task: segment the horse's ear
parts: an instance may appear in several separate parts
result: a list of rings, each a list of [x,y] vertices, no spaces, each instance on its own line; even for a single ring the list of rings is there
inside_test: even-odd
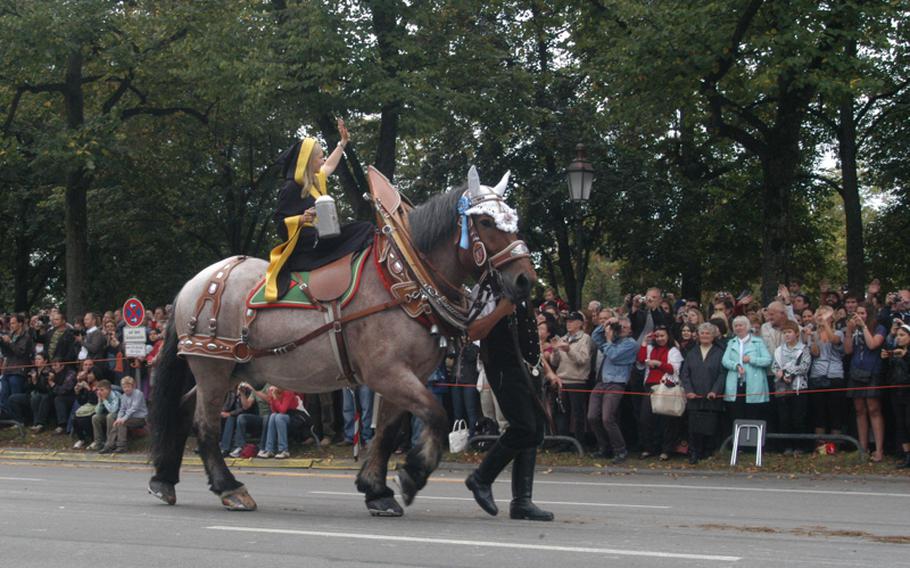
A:
[[[468,190],[469,196],[474,197],[480,197],[480,182],[479,175],[475,166],[472,165],[468,173]]]
[[[510,175],[510,171],[507,171],[497,185],[493,189],[494,192],[501,197],[503,196],[505,191],[507,188]]]

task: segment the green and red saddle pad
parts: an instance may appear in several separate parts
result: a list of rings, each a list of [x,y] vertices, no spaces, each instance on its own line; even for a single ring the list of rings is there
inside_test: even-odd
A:
[[[300,285],[309,281],[310,272],[292,272],[290,285],[287,293],[275,302],[267,302],[265,298],[265,278],[254,287],[247,299],[247,307],[251,309],[284,308],[313,309],[319,309],[301,289]],[[350,286],[338,300],[340,308],[344,308],[354,297],[360,285],[364,267],[373,247],[368,247],[355,255],[351,265],[352,276]]]

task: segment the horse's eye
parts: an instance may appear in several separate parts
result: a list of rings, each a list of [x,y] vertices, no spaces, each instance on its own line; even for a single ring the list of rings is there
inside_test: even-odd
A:
[[[482,219],[480,222],[481,225],[486,228],[493,228],[494,224],[491,220],[487,219]]]

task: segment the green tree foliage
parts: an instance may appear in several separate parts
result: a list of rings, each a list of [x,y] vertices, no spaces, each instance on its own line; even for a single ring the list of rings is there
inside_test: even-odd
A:
[[[829,2],[751,0],[668,3],[623,0],[547,1],[243,0],[228,2],[0,0],[0,239],[0,305],[21,308],[64,300],[70,313],[117,304],[133,293],[153,304],[167,303],[192,274],[227,255],[265,256],[276,241],[271,215],[279,179],[273,160],[301,134],[316,135],[329,147],[336,143],[335,117],[345,117],[354,137],[332,182],[346,214],[369,219],[365,167],[374,164],[416,200],[464,183],[468,166],[475,164],[488,184],[511,170],[512,192],[542,277],[578,307],[589,293],[612,297],[656,283],[694,297],[705,289],[774,284],[792,273],[808,280],[842,277],[845,242],[840,198],[849,184],[817,175],[821,155],[843,138],[844,107],[851,106],[857,127],[859,186],[875,186],[894,200],[868,229],[871,268],[877,271],[900,262],[887,241],[906,199],[906,110],[905,1]],[[582,142],[597,172],[590,204],[569,203],[564,171]]]
[[[692,128],[702,130],[710,145],[734,143],[733,151],[759,167],[756,179],[761,196],[761,267],[763,296],[772,296],[778,283],[796,270],[793,233],[803,200],[798,193],[799,181],[811,166],[815,146],[806,132],[807,117],[814,100],[843,69],[836,62],[844,51],[844,38],[855,31],[855,2],[780,2],[757,0],[730,2],[643,3],[622,0],[589,3],[583,8],[576,35],[578,47],[615,117],[652,139],[673,128],[680,111],[691,120]]]

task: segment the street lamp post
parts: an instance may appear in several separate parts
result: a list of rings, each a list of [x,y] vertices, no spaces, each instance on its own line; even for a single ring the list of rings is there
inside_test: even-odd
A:
[[[574,208],[573,214],[575,229],[575,248],[577,256],[575,264],[575,288],[573,296],[578,305],[574,307],[579,310],[583,301],[582,296],[582,290],[586,271],[585,260],[586,256],[584,247],[585,233],[583,226],[584,214],[582,210],[585,203],[589,202],[594,174],[594,169],[592,165],[587,159],[586,151],[584,145],[579,143],[576,147],[576,157],[568,166],[566,172],[567,183],[570,195],[570,200],[579,206]]]

